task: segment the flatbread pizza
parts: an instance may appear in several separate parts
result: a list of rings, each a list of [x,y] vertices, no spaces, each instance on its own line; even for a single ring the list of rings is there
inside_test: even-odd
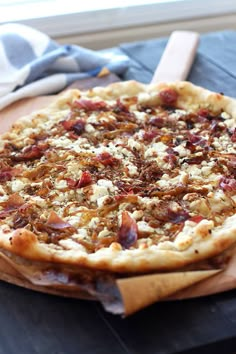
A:
[[[59,95],[50,106],[20,119],[0,138],[0,250],[2,257],[27,278],[33,282],[48,286],[70,286],[77,284],[90,285],[95,279],[146,273],[177,271],[190,267],[196,269],[225,253],[236,244],[236,101],[219,93],[214,93],[186,82],[166,83],[146,85],[131,81],[112,84],[105,88],[98,87],[85,92],[74,89]]]

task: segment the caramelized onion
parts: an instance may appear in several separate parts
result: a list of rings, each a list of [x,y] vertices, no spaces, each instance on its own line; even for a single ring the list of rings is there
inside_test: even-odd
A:
[[[24,201],[22,197],[16,193],[15,193],[11,195],[10,196],[7,201],[1,203],[4,209],[1,211],[0,212],[0,218],[4,218],[8,216],[10,214],[15,211],[19,208],[24,204]]]

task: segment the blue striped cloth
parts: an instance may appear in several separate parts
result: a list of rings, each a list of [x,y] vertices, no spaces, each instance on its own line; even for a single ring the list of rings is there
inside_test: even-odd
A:
[[[0,109],[22,98],[55,93],[58,92],[74,81],[98,75],[102,69],[106,68],[111,72],[118,74],[124,73],[128,66],[128,57],[119,55],[104,54],[75,45],[60,45],[51,39],[45,34],[37,30],[27,26],[19,24],[5,24],[0,26]]]

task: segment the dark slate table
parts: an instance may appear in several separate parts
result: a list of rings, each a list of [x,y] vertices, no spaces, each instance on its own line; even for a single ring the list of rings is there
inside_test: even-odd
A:
[[[158,303],[126,319],[114,316],[105,312],[100,304],[83,300],[66,299],[34,292],[1,282],[0,287],[0,354],[110,354],[175,354],[179,353],[194,354],[205,353],[209,354],[236,353],[236,290],[204,298],[166,303]],[[236,97],[236,32],[221,32],[202,35],[199,50],[188,80],[194,83],[225,94]],[[123,79],[135,79],[144,82],[149,82],[166,43],[165,39],[154,39],[149,41],[123,44],[113,50],[129,55],[131,60],[129,69]]]

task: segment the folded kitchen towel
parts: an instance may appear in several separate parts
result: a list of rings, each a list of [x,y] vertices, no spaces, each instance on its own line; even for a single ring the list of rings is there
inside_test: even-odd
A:
[[[5,24],[0,26],[0,109],[22,98],[48,94],[57,93],[75,80],[96,76],[105,68],[110,72],[121,74],[128,68],[128,57],[121,55],[117,55],[109,53],[105,54],[94,51],[75,45],[60,45],[51,39],[45,34],[33,28],[20,24]]]

